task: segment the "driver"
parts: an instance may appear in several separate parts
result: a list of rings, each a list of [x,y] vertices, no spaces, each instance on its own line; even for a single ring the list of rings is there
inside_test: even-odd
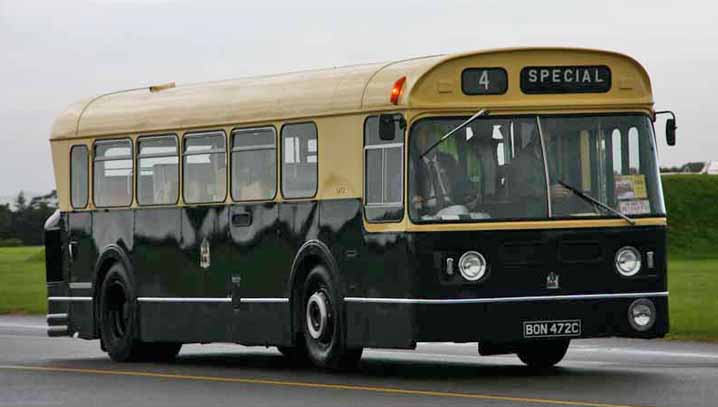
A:
[[[459,178],[459,172],[456,160],[449,154],[442,152],[437,148],[432,149],[425,157],[420,157],[438,138],[441,132],[436,130],[431,126],[422,126],[417,129],[415,139],[416,153],[412,157],[413,175],[413,184],[415,188],[413,192],[412,205],[415,211],[420,214],[433,214],[443,208],[453,205],[455,201],[456,182]]]
[[[521,202],[524,206],[522,215],[529,217],[546,217],[546,199],[546,179],[541,142],[537,127],[532,127],[531,138],[528,144],[518,152],[509,167],[508,177],[510,181],[510,194],[516,201]],[[550,186],[552,201],[556,200],[561,201],[569,197],[571,193],[568,189],[556,182],[552,182]],[[543,132],[547,152],[551,146],[554,140],[551,132]],[[549,168],[550,175],[556,173]]]

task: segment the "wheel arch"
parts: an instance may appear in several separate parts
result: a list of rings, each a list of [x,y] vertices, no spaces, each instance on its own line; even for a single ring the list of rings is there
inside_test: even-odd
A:
[[[99,305],[100,307],[99,297],[102,284],[107,273],[114,264],[119,263],[124,267],[130,281],[128,282],[134,286],[134,271],[129,257],[124,248],[115,244],[111,244],[104,247],[99,255],[94,268],[93,295],[93,316],[95,332],[99,336]]]
[[[334,280],[338,293],[339,299],[343,300],[344,295],[343,290],[342,277],[335,259],[328,246],[324,242],[315,239],[305,242],[299,249],[293,261],[288,283],[289,304],[291,319],[291,327],[292,341],[299,332],[300,322],[298,313],[294,311],[299,304],[297,303],[302,283],[311,270],[318,264],[324,265]]]

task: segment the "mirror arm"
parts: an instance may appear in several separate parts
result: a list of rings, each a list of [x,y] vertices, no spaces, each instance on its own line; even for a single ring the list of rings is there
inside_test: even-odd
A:
[[[658,111],[654,112],[654,116],[655,116],[663,114],[667,114],[671,115],[672,119],[676,120],[676,117],[673,111],[668,110],[664,110],[662,111]]]

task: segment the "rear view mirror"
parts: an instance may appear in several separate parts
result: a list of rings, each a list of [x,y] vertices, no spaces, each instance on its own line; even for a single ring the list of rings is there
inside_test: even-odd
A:
[[[676,126],[675,120],[673,117],[672,119],[668,119],[666,122],[666,131],[665,129],[666,137],[666,141],[669,146],[674,146],[676,142],[676,131],[677,127]]]
[[[390,141],[394,140],[395,136],[395,120],[393,114],[381,114],[379,117],[379,135],[381,140],[386,141]]]
[[[671,111],[659,111],[655,112],[656,115],[663,114],[668,114],[672,117],[666,121],[665,133],[667,146],[674,146],[676,142],[675,138],[676,136],[676,130],[677,128],[676,123],[676,119],[675,114]]]

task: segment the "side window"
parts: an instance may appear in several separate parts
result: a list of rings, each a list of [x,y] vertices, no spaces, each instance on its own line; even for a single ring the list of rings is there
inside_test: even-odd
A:
[[[110,207],[129,206],[132,202],[133,186],[133,159],[132,145],[130,139],[120,140],[96,141],[93,167],[93,195],[96,207]]]
[[[89,184],[88,165],[88,148],[83,145],[76,145],[71,148],[71,203],[72,207],[77,209],[86,207],[88,203],[88,188]]]
[[[183,194],[185,203],[203,203],[224,201],[226,197],[226,144],[224,132],[206,132],[185,135],[184,140],[183,165]]]
[[[395,124],[395,135],[394,140],[381,140],[379,136],[379,116],[371,116],[365,121],[364,132],[364,154],[365,171],[364,202],[365,216],[369,222],[396,221],[401,219],[403,215],[403,158],[404,136],[398,120]]]
[[[140,137],[138,141],[138,159],[137,196],[138,204],[143,205],[174,204],[178,198],[179,183],[178,176],[179,171],[177,138],[173,135],[162,136]]]
[[[317,129],[314,123],[303,123],[301,124],[289,124],[284,126],[281,131],[282,145],[282,195],[287,198],[295,198],[312,197],[317,193],[318,159],[318,150]]]
[[[231,173],[231,192],[233,200],[264,200],[273,199],[276,194],[276,134],[273,127],[246,129],[237,129],[232,132]]]

